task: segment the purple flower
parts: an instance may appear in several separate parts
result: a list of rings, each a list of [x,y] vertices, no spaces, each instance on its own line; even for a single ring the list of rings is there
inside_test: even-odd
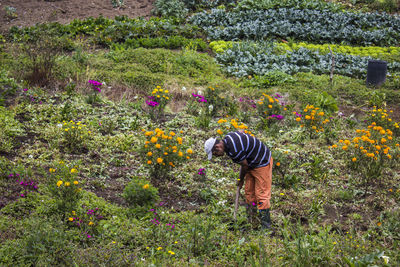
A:
[[[283,116],[278,114],[274,114],[272,115],[271,116],[271,117],[276,119],[280,121],[281,120],[285,117]]]
[[[28,88],[24,88],[23,91],[25,92],[29,90]]]
[[[145,101],[148,106],[154,107],[159,105],[159,103],[155,101],[147,100]]]
[[[283,97],[279,94],[277,93],[276,92],[275,97],[279,98]]]

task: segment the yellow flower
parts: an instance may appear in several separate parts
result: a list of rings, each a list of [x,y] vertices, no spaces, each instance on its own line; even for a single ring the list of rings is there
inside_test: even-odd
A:
[[[76,214],[76,212],[75,211],[70,212],[73,213],[71,214],[75,216]]]
[[[296,119],[297,122],[301,121],[301,119],[302,118],[298,117]]]
[[[149,188],[149,184],[145,184],[145,186],[144,184],[142,188],[144,189],[148,189]]]
[[[55,170],[54,168],[50,168],[49,171],[50,172],[52,173],[56,171]]]
[[[91,220],[88,224],[90,226],[94,224]]]
[[[342,146],[343,151],[344,150],[347,150],[348,148],[348,146],[344,145],[346,146]]]
[[[77,169],[73,168],[73,170],[72,168],[70,172],[73,173],[77,173],[78,172]]]
[[[177,137],[177,142],[180,144],[182,144],[182,138],[181,137]]]
[[[148,157],[149,155],[149,157],[153,155],[153,153],[149,151],[147,154]]]
[[[160,144],[156,144],[155,147],[159,149],[160,147],[161,149],[161,145]]]
[[[65,182],[65,186],[68,187],[70,186],[70,182]]]
[[[157,158],[157,163],[161,164],[163,161],[163,159],[161,158]]]
[[[171,131],[169,134],[169,135],[173,136],[177,135],[175,133]]]
[[[187,152],[188,154],[192,154],[193,153],[192,149],[188,149]]]
[[[153,161],[149,160],[148,159],[147,164],[151,165],[149,164],[152,164],[152,162]]]
[[[162,248],[163,247],[158,247],[157,250],[161,250]]]
[[[176,254],[172,251],[168,251],[168,253],[170,253],[172,255]]]
[[[75,218],[69,217],[68,220],[72,222],[74,219]]]
[[[281,165],[280,162],[277,162],[276,165],[277,166],[279,167]]]
[[[272,105],[268,105],[268,108],[272,108]]]
[[[282,196],[286,195],[284,193],[280,193],[281,197]]]
[[[184,156],[183,155],[183,154],[180,150],[178,153],[179,158],[180,157]]]
[[[220,129],[218,129],[217,132],[220,136],[221,135],[223,134],[223,131]]]
[[[153,132],[151,131],[149,131],[145,133],[145,136],[149,136],[153,135]]]
[[[57,183],[57,187],[60,187],[63,183],[63,181],[59,180]]]
[[[79,182],[75,180],[73,183],[74,185],[78,185],[79,183]]]
[[[157,137],[152,137],[150,141],[152,143],[156,143],[158,139]]]
[[[306,120],[310,120],[312,118],[308,115],[306,115],[305,118]]]
[[[356,157],[353,157],[352,160],[354,162],[358,161],[357,160]]]
[[[377,224],[378,227],[382,225],[381,221],[380,223],[379,221]]]

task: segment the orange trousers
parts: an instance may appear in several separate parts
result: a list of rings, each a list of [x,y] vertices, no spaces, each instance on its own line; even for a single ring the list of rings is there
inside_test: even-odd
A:
[[[262,167],[248,170],[245,176],[245,195],[247,204],[255,206],[257,205],[258,209],[269,209],[270,207],[271,192],[272,178],[272,172],[273,160],[271,156],[269,165]]]

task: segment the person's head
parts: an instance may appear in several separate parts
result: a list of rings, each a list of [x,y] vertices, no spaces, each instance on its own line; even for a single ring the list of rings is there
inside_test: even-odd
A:
[[[215,138],[209,138],[205,143],[205,151],[208,156],[208,158],[210,161],[213,155],[219,157],[219,156],[223,156],[225,152],[224,151],[224,145],[223,141]]]

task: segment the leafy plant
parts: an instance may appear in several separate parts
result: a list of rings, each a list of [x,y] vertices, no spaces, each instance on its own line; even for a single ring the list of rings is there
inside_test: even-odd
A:
[[[57,205],[57,210],[63,218],[73,211],[77,211],[77,206],[82,196],[82,190],[81,185],[77,177],[78,171],[75,166],[71,168],[62,161],[60,161],[49,169],[50,176],[49,183],[48,187],[50,192],[54,199]]]
[[[138,206],[145,207],[150,207],[154,205],[159,199],[158,193],[158,189],[150,184],[147,180],[138,177],[134,177],[129,184],[125,187],[124,191],[123,196],[126,200],[128,204],[134,207]]]
[[[77,153],[84,149],[86,144],[85,144],[91,134],[91,131],[87,129],[87,125],[80,121],[76,122],[72,120],[68,121],[64,121],[58,124],[59,130],[63,138],[62,141],[66,148],[73,152]]]
[[[22,125],[14,118],[14,114],[6,108],[0,106],[0,151],[5,152],[10,152],[13,148],[15,144],[15,137],[16,137],[23,134],[24,132]]]

